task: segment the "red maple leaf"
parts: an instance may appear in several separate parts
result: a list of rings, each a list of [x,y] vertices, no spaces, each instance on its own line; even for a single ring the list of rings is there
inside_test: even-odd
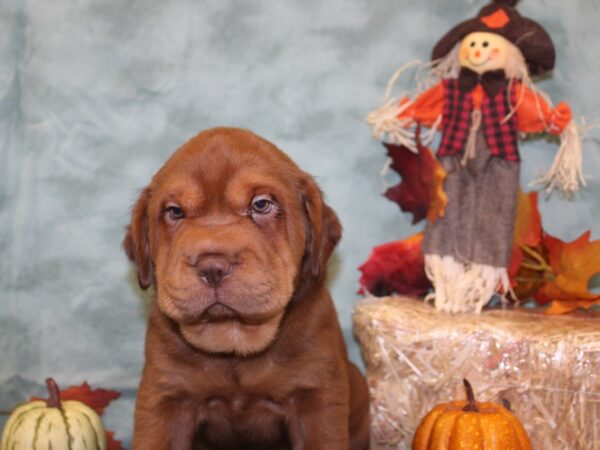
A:
[[[385,296],[393,293],[416,296],[425,294],[430,289],[431,285],[425,274],[424,267],[424,258],[421,247],[423,236],[421,232],[404,240],[392,242],[375,247],[367,261],[358,268],[362,273],[360,280],[361,288],[360,293],[368,292],[373,295],[380,296]]]
[[[60,400],[75,400],[79,402],[84,403],[95,411],[100,417],[103,413],[108,404],[122,395],[116,391],[111,391],[99,388],[92,390],[87,382],[85,382],[80,386],[71,386],[66,389],[60,391]],[[46,400],[34,397],[32,400]]]
[[[64,390],[60,390],[60,398],[62,401],[71,400],[79,401],[85,404],[94,410],[98,415],[102,415],[106,407],[114,400],[120,396],[119,392],[99,388],[94,390],[92,390],[87,382],[85,382],[79,386],[72,386]],[[33,397],[32,400],[47,400],[42,398]]]
[[[420,131],[417,129],[416,140],[418,155],[406,147],[390,144],[384,144],[392,161],[391,167],[401,176],[401,182],[387,190],[384,195],[399,205],[402,211],[413,213],[413,225],[426,218],[433,223],[439,217],[443,216],[447,200],[443,187],[446,173],[430,149],[422,145],[419,137]]]
[[[99,388],[92,390],[86,381],[81,386],[71,386],[64,390],[60,390],[60,401],[72,400],[81,402],[94,410],[98,415],[102,415],[106,407],[114,400],[120,396],[120,393],[116,391],[103,389]],[[107,446],[107,450],[124,450],[122,443],[114,438],[114,432],[106,429]],[[47,401],[49,400],[37,397],[31,397],[32,401],[38,400]]]
[[[121,441],[115,439],[114,436],[115,433],[111,431],[107,431],[106,433],[107,443],[107,450],[125,450],[121,442]]]

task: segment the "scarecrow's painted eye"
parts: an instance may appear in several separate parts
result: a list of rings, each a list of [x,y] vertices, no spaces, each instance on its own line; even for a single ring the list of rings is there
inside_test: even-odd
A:
[[[484,41],[482,45],[483,45],[484,48],[489,46],[489,42],[488,41]]]
[[[471,48],[475,47],[476,43],[475,41],[472,41],[470,45],[470,47],[473,47]]]

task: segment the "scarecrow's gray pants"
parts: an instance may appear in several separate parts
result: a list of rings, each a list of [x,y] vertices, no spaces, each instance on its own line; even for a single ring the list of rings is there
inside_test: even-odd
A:
[[[448,200],[444,217],[439,219],[433,224],[427,223],[425,231],[423,247],[424,253],[444,256],[449,255],[462,262],[470,262],[498,267],[507,267],[510,259],[518,195],[520,163],[506,160],[491,155],[483,138],[478,135],[476,156],[465,165],[461,165],[462,155],[440,157],[439,161],[448,174],[444,185]]]

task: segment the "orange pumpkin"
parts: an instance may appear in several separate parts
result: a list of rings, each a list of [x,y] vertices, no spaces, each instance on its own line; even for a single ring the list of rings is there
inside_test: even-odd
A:
[[[467,396],[467,401],[457,401],[438,405],[427,414],[419,426],[414,436],[412,450],[457,450],[461,449],[478,450],[531,450],[531,445],[525,430],[520,422],[505,406],[487,402],[482,403],[476,402],[471,385],[467,380],[463,380]]]

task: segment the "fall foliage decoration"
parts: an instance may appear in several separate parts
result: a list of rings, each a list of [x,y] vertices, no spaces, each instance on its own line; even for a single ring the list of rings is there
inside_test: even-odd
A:
[[[79,450],[106,450],[106,435],[101,420],[94,410],[80,401],[61,399],[59,388],[51,377],[46,380],[49,396],[48,400],[34,400],[17,407],[10,416],[4,428],[0,450],[28,450],[41,448]]]
[[[587,309],[600,303],[600,295],[589,291],[588,285],[592,277],[600,272],[600,240],[590,241],[589,230],[572,242],[566,243],[544,231],[541,216],[537,206],[538,196],[537,192],[525,193],[520,190],[513,240],[512,258],[508,270],[512,288],[507,298],[517,301],[532,299],[542,306],[550,305],[545,311],[549,314],[565,314],[578,308]],[[362,273],[360,283],[364,290],[374,295],[388,295],[392,293],[403,295],[424,295],[430,287],[424,278],[416,275],[424,273],[423,258],[421,251],[422,233],[406,239],[382,245],[374,248],[368,260],[358,268]]]
[[[363,294],[367,292],[371,295],[384,296],[394,294],[418,296],[426,294],[431,287],[431,284],[426,276],[424,269],[424,258],[421,246],[423,237],[423,233],[418,233],[406,239],[384,244],[374,248],[369,258],[359,269],[362,273],[360,281],[361,289],[359,293]]]
[[[102,415],[110,402],[120,397],[119,392],[99,388],[92,390],[90,386],[86,381],[81,386],[72,386],[64,390],[60,390],[60,396],[62,400],[75,400],[84,403],[95,411],[98,415]],[[43,399],[36,397],[32,397],[32,400],[43,400]]]
[[[443,183],[446,176],[446,172],[435,157],[432,151],[421,143],[419,126],[415,135],[416,153],[405,146],[387,143],[383,145],[387,148],[391,162],[391,166],[401,177],[400,183],[386,190],[384,195],[389,199],[397,203],[404,212],[409,212],[413,214],[413,225],[426,218],[432,223],[444,215],[444,211],[447,203],[447,197],[443,188]]]
[[[600,240],[590,241],[590,234],[589,230],[571,243],[566,243],[543,230],[541,217],[537,207],[537,193],[525,194],[521,192],[519,196],[519,204],[513,244],[512,258],[509,270],[514,292],[518,299],[526,299],[532,297],[540,305],[551,305],[546,311],[549,314],[563,314],[579,308],[588,309],[595,305],[600,305],[600,295],[589,292],[588,285],[591,278],[600,272]]]
[[[477,449],[482,450],[530,450],[531,446],[527,433],[520,422],[505,406],[490,402],[480,403],[475,401],[473,390],[467,379],[463,380],[467,397],[467,401],[457,401],[441,404],[437,406],[427,414],[419,426],[415,434],[412,447],[413,450]]]
[[[590,232],[588,231],[572,242],[566,243],[547,234],[542,238],[543,248],[548,256],[548,263],[540,265],[544,275],[547,279],[534,294],[535,300],[540,304],[550,303],[549,314],[562,314],[578,308],[588,309],[595,305],[600,305],[600,295],[588,291],[588,283],[595,274],[600,273],[600,240],[590,241]]]

